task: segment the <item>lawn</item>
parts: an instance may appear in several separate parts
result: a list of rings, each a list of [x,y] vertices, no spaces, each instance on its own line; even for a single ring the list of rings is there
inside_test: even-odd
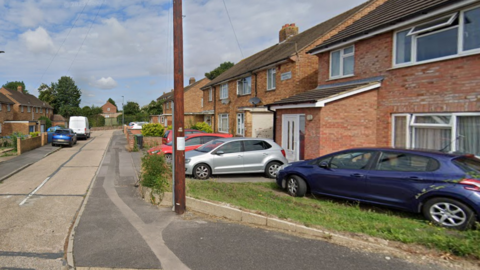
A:
[[[480,259],[480,230],[459,231],[442,228],[432,225],[420,215],[366,205],[323,197],[318,198],[310,197],[297,198],[289,196],[279,189],[275,183],[223,183],[212,181],[187,180],[187,195],[195,198],[228,203],[246,209],[260,211],[267,215],[276,216],[282,219],[287,219],[311,227],[316,227],[338,232],[358,233],[389,240],[410,244],[417,244],[459,256],[475,259]]]

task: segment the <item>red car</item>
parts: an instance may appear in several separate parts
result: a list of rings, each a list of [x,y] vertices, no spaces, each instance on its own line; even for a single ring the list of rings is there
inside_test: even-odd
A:
[[[173,134],[172,130],[166,130],[162,139],[162,143],[165,144],[172,142]],[[199,133],[206,133],[204,132],[199,130],[191,129],[185,129],[184,133],[185,135],[185,136],[190,134]]]
[[[216,133],[195,133],[185,136],[185,152],[193,150],[210,141],[219,138],[225,138],[232,137],[232,134]],[[168,164],[172,162],[172,142],[154,147],[148,150],[148,154],[158,154],[162,151],[165,156]]]

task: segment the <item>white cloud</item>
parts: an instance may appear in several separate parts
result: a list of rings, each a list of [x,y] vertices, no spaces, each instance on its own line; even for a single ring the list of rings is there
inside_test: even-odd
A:
[[[34,54],[39,53],[45,53],[50,54],[54,52],[54,45],[52,40],[49,34],[44,28],[40,26],[34,31],[29,30],[24,33],[20,35],[21,40],[23,41],[27,49]]]
[[[118,86],[117,82],[111,77],[106,78],[104,77],[103,77],[97,80],[94,78],[92,78],[92,79],[89,83],[90,86],[95,87],[101,89],[112,89]]]

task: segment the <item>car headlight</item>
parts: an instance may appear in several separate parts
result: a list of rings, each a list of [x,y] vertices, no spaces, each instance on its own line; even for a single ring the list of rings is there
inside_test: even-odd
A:
[[[185,159],[185,164],[188,164],[191,160],[192,159]]]

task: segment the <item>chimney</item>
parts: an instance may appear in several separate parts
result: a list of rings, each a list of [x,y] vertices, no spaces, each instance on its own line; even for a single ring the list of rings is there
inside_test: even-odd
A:
[[[189,85],[190,85],[194,83],[196,82],[194,81],[196,81],[194,77],[190,77],[189,81]]]
[[[21,85],[19,85],[18,87],[17,85],[17,90],[18,92],[23,93],[23,89]]]
[[[293,24],[285,24],[279,32],[279,43],[280,43],[284,41],[293,36],[297,35],[299,30],[297,26],[295,26],[295,23],[291,23]]]

